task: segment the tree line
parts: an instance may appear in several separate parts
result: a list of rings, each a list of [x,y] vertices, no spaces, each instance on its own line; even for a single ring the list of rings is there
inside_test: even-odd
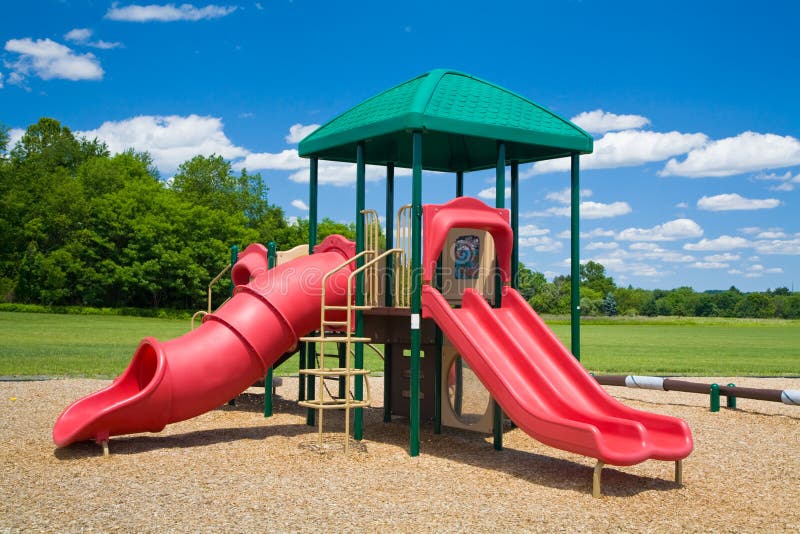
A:
[[[290,224],[281,208],[268,202],[268,187],[260,174],[234,170],[221,156],[197,156],[181,164],[170,181],[161,179],[150,155],[131,150],[112,156],[103,143],[74,136],[70,129],[53,119],[43,118],[29,128],[14,147],[8,147],[8,130],[0,128],[0,257],[0,300],[9,302],[106,307],[162,307],[182,309],[202,308],[208,283],[230,260],[229,246],[274,240],[280,250],[307,242],[308,221]],[[320,237],[335,233],[354,236],[354,225],[342,225],[326,219],[319,224]],[[230,289],[226,281],[217,290],[220,296]]]
[[[289,221],[282,208],[269,202],[269,188],[260,174],[242,170],[237,173],[221,156],[197,156],[181,164],[172,179],[162,180],[149,154],[130,150],[112,156],[103,142],[78,137],[55,119],[43,118],[28,128],[16,145],[10,148],[7,128],[0,129],[0,301],[52,305],[194,309],[204,306],[207,284],[229,262],[229,246],[274,241],[280,251],[307,242],[308,220]],[[688,286],[670,290],[649,290],[617,286],[602,265],[591,261],[581,266],[581,308],[584,315],[663,315],[800,318],[800,294],[781,288],[766,292],[744,293],[732,286],[729,290],[698,293]],[[543,274],[520,265],[519,285],[521,293],[540,313],[569,314],[570,276],[557,276],[549,283]],[[319,222],[318,234],[320,239],[335,232],[353,238],[355,226],[326,219]],[[230,289],[226,281],[216,288],[218,299]]]

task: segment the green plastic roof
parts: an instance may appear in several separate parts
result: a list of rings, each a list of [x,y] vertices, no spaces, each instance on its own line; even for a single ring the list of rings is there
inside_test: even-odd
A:
[[[411,131],[423,130],[423,168],[438,171],[470,171],[491,168],[496,165],[497,141],[506,142],[507,161],[517,160],[521,163],[567,156],[574,152],[585,154],[593,152],[593,138],[577,126],[527,99],[496,85],[460,72],[440,69],[429,72],[399,85],[369,99],[325,124],[301,141],[299,147],[300,156],[347,162],[355,162],[357,142],[365,141],[365,163],[379,165],[393,163],[399,167],[412,167]]]

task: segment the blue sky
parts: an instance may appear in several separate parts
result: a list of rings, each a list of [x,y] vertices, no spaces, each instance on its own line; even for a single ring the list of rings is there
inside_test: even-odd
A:
[[[196,154],[219,154],[266,177],[271,201],[283,206],[289,216],[306,216],[307,164],[296,156],[296,142],[305,133],[374,94],[434,68],[455,68],[504,86],[583,126],[595,136],[595,155],[582,157],[582,258],[601,261],[618,283],[650,288],[689,285],[702,290],[735,286],[748,291],[800,284],[800,104],[797,99],[800,4],[794,1],[618,2],[597,0],[536,2],[417,2],[275,0],[177,3],[82,0],[5,2],[0,30],[0,121],[12,130],[12,140],[42,116],[54,117],[81,134],[104,140],[114,152],[129,147],[152,152],[164,178],[171,176],[178,164]],[[570,178],[559,164],[547,163],[521,168],[521,260],[549,276],[568,272],[569,226],[564,195]],[[354,210],[353,168],[347,166],[323,164],[320,215],[350,221]],[[425,183],[424,202],[444,202],[453,196],[454,179],[434,174]],[[492,173],[468,174],[465,193],[493,202]],[[369,172],[367,204],[382,210],[384,194],[380,168]],[[408,177],[397,177],[397,206],[410,200]]]

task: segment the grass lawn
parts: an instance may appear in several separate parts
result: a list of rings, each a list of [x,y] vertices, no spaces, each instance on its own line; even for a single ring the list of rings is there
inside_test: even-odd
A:
[[[582,327],[582,362],[590,370],[600,373],[629,373],[663,375],[741,376],[746,375],[800,375],[800,321],[672,318],[623,319],[588,321]],[[128,364],[140,340],[147,336],[168,340],[189,331],[189,321],[116,316],[90,316],[0,312],[0,376],[39,376],[110,377],[118,375]],[[570,326],[558,318],[550,318],[549,322],[558,336],[569,346]],[[365,367],[382,371],[382,360],[372,351],[365,348]],[[298,358],[291,358],[275,372],[279,374],[296,374]],[[332,346],[327,353],[336,354]],[[326,366],[336,365],[332,359]]]

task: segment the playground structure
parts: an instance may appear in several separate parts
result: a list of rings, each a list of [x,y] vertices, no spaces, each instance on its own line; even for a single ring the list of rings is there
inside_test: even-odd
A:
[[[689,427],[681,420],[628,408],[610,397],[579,363],[579,156],[592,151],[592,138],[574,125],[526,99],[488,82],[455,71],[435,70],[381,93],[324,125],[300,142],[299,153],[310,160],[309,247],[282,264],[264,245],[251,245],[231,261],[231,276],[236,287],[230,299],[214,312],[205,312],[201,326],[178,339],[162,343],[148,337],[139,346],[127,370],[110,386],[70,405],[56,423],[52,435],[58,447],[82,440],[95,440],[107,447],[109,436],[162,429],[166,424],[195,416],[223,404],[260,378],[269,384],[273,367],[295,352],[300,352],[300,404],[308,409],[308,423],[318,422],[321,440],[324,411],[337,408],[345,411],[345,448],[349,443],[351,416],[353,440],[363,440],[363,410],[369,403],[369,390],[365,391],[364,345],[371,342],[384,344],[384,422],[397,415],[409,417],[409,455],[420,454],[420,421],[432,420],[435,432],[441,432],[443,423],[492,431],[495,449],[502,449],[504,413],[520,428],[544,444],[597,459],[592,494],[600,494],[600,473],[605,464],[627,466],[649,459],[675,461],[675,479],[681,484],[682,461],[694,448]],[[516,291],[518,263],[519,164],[562,157],[571,159],[572,217],[572,351],[566,349]],[[334,235],[317,244],[319,159],[356,163],[356,243]],[[377,211],[365,209],[366,164],[386,166],[385,243],[381,243]],[[423,169],[456,174],[456,198],[444,204],[422,204]],[[477,377],[493,398],[475,426],[460,419],[465,381]],[[495,168],[497,198],[494,207],[463,195],[464,173]],[[412,168],[412,200],[394,215],[394,168]],[[338,367],[325,366],[325,343],[338,343]],[[322,382],[331,376],[340,380],[339,396],[326,395]],[[511,209],[505,209],[506,167],[511,171]]]

